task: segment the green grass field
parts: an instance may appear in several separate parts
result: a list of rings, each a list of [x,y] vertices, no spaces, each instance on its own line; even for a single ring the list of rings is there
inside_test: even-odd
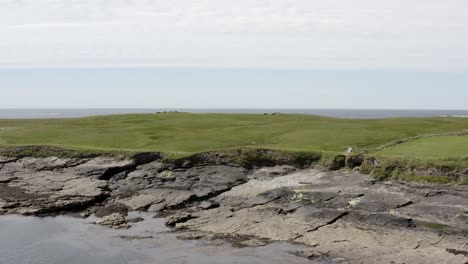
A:
[[[458,132],[468,129],[468,118],[403,118],[364,120],[331,118],[306,115],[282,115],[214,114],[163,113],[159,114],[144,114],[118,115],[70,119],[4,120],[0,120],[0,145],[5,146],[40,145],[54,146],[77,150],[114,151],[132,152],[157,151],[182,155],[205,151],[250,146],[284,150],[307,151],[343,152],[349,147],[366,148],[372,153],[376,147],[395,140],[425,134],[451,132]],[[468,136],[451,136],[427,138],[412,141],[380,151],[378,155],[434,157],[468,157]]]
[[[468,158],[468,134],[463,136],[445,136],[427,137],[413,140],[388,148],[377,153],[380,155],[398,157],[409,157],[432,158]]]

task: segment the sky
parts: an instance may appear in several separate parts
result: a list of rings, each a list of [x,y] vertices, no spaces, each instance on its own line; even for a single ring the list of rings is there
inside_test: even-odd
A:
[[[78,107],[271,108],[384,108],[407,109],[468,109],[468,63],[468,0],[326,0],[80,0],[0,0],[0,108]]]

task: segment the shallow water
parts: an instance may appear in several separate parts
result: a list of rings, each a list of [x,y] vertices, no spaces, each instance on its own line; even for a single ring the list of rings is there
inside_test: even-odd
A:
[[[212,241],[186,241],[176,239],[177,234],[170,231],[163,223],[164,219],[154,219],[149,215],[139,214],[145,218],[143,222],[132,224],[132,228],[125,230],[115,230],[91,224],[94,219],[81,219],[63,216],[42,218],[17,216],[12,215],[0,217],[0,264],[7,264],[76,264],[120,264],[187,263],[237,263],[241,264],[286,263],[319,263],[291,255],[291,251],[303,250],[303,247],[284,243],[275,243],[264,247],[252,248],[236,248],[227,243]],[[320,263],[333,263],[333,261],[321,261]]]

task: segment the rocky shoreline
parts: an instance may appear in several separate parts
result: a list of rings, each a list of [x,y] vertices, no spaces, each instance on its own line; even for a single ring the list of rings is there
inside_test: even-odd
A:
[[[66,213],[76,213],[83,216],[94,214],[102,219],[100,223],[113,227],[126,228],[139,219],[124,219],[128,211],[147,211],[166,218],[168,227],[183,231],[180,238],[191,239],[206,239],[221,238],[234,240],[241,246],[261,246],[272,241],[286,241],[308,245],[310,249],[296,254],[312,259],[331,257],[339,258],[342,263],[468,263],[468,186],[428,185],[377,181],[352,170],[338,170],[332,171],[319,167],[314,156],[294,157],[276,162],[270,162],[266,159],[252,163],[230,162],[228,157],[218,156],[208,159],[199,156],[192,159],[166,163],[159,154],[145,154],[133,158],[96,156],[92,157],[0,157],[0,214],[47,215]]]

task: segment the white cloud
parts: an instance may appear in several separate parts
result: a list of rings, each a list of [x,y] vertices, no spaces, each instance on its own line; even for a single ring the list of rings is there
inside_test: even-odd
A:
[[[468,70],[468,64],[468,1],[464,0],[352,0],[169,0],[0,0],[0,67],[61,66],[118,66],[141,65],[170,66],[223,67],[323,68],[375,68],[439,70]]]

